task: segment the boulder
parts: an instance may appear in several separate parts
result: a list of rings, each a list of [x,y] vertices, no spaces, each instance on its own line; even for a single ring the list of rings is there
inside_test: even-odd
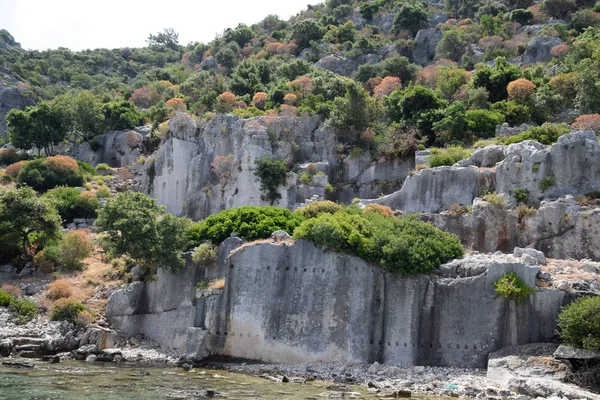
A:
[[[96,354],[98,353],[98,349],[96,345],[94,344],[90,344],[88,345],[81,346],[81,347],[74,351],[74,356],[76,360],[84,360],[91,354]]]
[[[271,235],[271,239],[275,240],[277,242],[283,242],[289,240],[291,240],[291,236],[286,232],[282,230],[280,230],[273,232]]]
[[[537,263],[538,264],[545,265],[547,261],[545,256],[544,253],[538,250],[531,248],[522,248],[516,247],[514,250],[514,256],[518,258],[523,256],[526,255],[534,259]]]
[[[218,67],[218,63],[215,58],[216,57],[211,56],[207,56],[200,64],[200,68],[203,70],[215,69]]]
[[[413,61],[417,64],[423,66],[431,64],[434,60],[437,46],[442,37],[442,31],[434,28],[425,29],[419,30],[414,40]]]
[[[337,55],[329,55],[322,58],[314,64],[314,67],[322,68],[343,76],[349,76],[357,70],[360,65],[367,64],[377,64],[382,60],[377,54],[369,54],[350,59]]]
[[[450,17],[445,13],[443,12],[435,12],[430,16],[429,21],[431,27],[435,28],[438,24],[442,24],[449,20]]]
[[[13,348],[13,344],[11,340],[9,339],[3,339],[1,340],[0,341],[0,357],[8,357],[11,353]]]
[[[600,351],[596,351],[585,349],[576,348],[566,345],[560,345],[556,351],[552,354],[555,358],[571,360],[584,361],[600,361]]]
[[[460,167],[465,167],[473,165],[480,167],[492,167],[505,158],[504,150],[504,146],[498,145],[491,145],[475,151],[472,156],[455,164],[455,166]]]
[[[552,48],[556,46],[564,43],[564,41],[556,37],[542,35],[533,38],[528,44],[524,54],[523,55],[523,64],[532,64],[540,62],[547,62],[551,61],[553,57],[551,53]]]

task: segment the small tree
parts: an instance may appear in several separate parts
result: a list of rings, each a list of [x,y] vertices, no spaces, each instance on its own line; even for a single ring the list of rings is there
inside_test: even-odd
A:
[[[35,191],[27,186],[22,188],[0,191],[0,259],[4,259],[8,255],[13,254],[16,248],[26,260],[32,255],[27,252],[32,245],[37,246],[42,245],[49,240],[54,238],[60,233],[61,221],[59,214],[49,201],[38,197]]]
[[[382,97],[390,95],[394,90],[401,88],[401,83],[400,78],[388,76],[384,78],[379,85],[374,88],[374,95],[378,97]]]
[[[261,179],[261,190],[264,194],[260,197],[265,201],[268,201],[272,206],[281,196],[277,190],[278,187],[285,184],[287,176],[287,167],[283,159],[275,158],[266,155],[255,160],[256,169],[255,174]]]
[[[413,0],[412,2],[404,4],[395,16],[393,23],[394,29],[397,31],[404,29],[409,30],[414,35],[425,25],[428,20],[427,14],[425,8],[419,3]]]
[[[376,99],[371,98],[366,90],[360,85],[354,83],[348,86],[346,94],[343,98],[336,98],[335,103],[335,108],[332,112],[330,117],[329,122],[338,131],[338,135],[351,141],[356,141],[364,130],[372,125],[381,114],[380,105]]]
[[[99,213],[96,223],[100,231],[106,232],[103,242],[105,249],[116,256],[127,255],[151,273],[158,267],[174,270],[181,268],[184,263],[181,254],[186,248],[187,242],[183,232],[190,221],[164,213],[164,207],[157,205],[155,200],[141,193],[128,191],[109,200]]]
[[[149,46],[165,46],[171,49],[175,50],[179,50],[178,41],[179,34],[171,27],[163,29],[163,32],[158,32],[156,35],[150,34],[147,40]]]
[[[529,101],[537,86],[532,82],[526,79],[521,78],[511,82],[507,86],[508,100],[514,100],[518,102],[525,103]]]

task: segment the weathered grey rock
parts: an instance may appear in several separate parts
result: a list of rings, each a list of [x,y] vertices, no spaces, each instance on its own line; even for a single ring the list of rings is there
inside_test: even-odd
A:
[[[273,239],[278,242],[282,242],[284,241],[291,240],[291,236],[286,232],[282,230],[280,230],[273,232],[271,235],[271,239]]]
[[[393,26],[393,23],[395,16],[394,12],[380,16],[376,17],[374,20],[374,24],[380,28],[383,33],[389,33]]]
[[[215,69],[218,67],[218,63],[214,57],[212,56],[207,56],[200,64],[200,68],[203,70]]]
[[[31,100],[24,96],[22,92],[16,87],[12,86],[8,86],[0,82],[0,136],[5,138],[8,136],[6,131],[7,125],[5,118],[6,114],[12,109],[23,109],[25,106],[33,104]]]
[[[308,242],[298,241],[289,246],[267,243],[245,246],[233,251],[219,249],[219,262],[204,269],[190,265],[176,275],[159,275],[158,280],[148,284],[143,295],[128,303],[145,302],[145,307],[129,314],[111,314],[111,322],[124,329],[120,333],[149,335],[163,345],[172,346],[175,337],[188,349],[190,360],[212,354],[273,362],[300,363],[321,361],[352,363],[379,362],[399,365],[484,366],[489,352],[508,345],[548,340],[555,335],[557,315],[563,303],[564,292],[544,288],[518,306],[494,294],[494,281],[507,272],[515,272],[530,285],[534,285],[539,268],[480,256],[457,260],[442,266],[436,277],[421,276],[401,278],[383,271],[355,257],[321,250]],[[196,285],[191,273],[224,277],[226,282],[223,295],[209,297],[198,301],[195,307],[188,307],[185,295],[176,303],[167,289],[171,284],[185,294]],[[172,319],[168,314],[182,312],[190,317]],[[117,291],[109,301],[108,309],[117,310],[110,302],[122,295]],[[199,357],[192,353],[200,350]]]
[[[334,73],[344,76],[349,76],[357,70],[360,65],[367,64],[378,64],[381,60],[380,56],[375,54],[369,54],[350,59],[337,55],[329,55],[322,58],[312,66],[335,72]]]
[[[101,351],[97,354],[95,362],[96,361],[103,362],[107,362],[118,361],[123,359],[121,349],[117,349],[114,348],[110,349],[105,349]]]
[[[435,28],[438,24],[442,24],[449,20],[450,17],[445,13],[443,12],[435,12],[430,16],[429,21],[431,27]]]
[[[81,347],[74,351],[74,355],[75,359],[80,360],[84,360],[91,354],[96,354],[98,353],[98,349],[96,345],[94,344],[90,344],[82,346]]]
[[[73,144],[62,146],[59,151],[76,159],[87,162],[96,167],[99,163],[105,163],[112,167],[123,167],[134,163],[141,154],[143,147],[143,135],[133,130],[126,130],[124,131],[116,131],[96,136],[91,140],[100,146],[97,151],[93,151],[89,142],[84,142],[77,144]]]
[[[377,199],[361,200],[361,204],[377,203],[407,212],[437,212],[449,209],[452,204],[472,204],[474,199],[483,191],[493,191],[495,186],[495,175],[493,171],[479,169],[472,167],[465,168],[451,167],[426,168],[406,179],[400,191],[391,194]]]
[[[511,127],[508,123],[504,123],[496,126],[495,133],[495,137],[504,137],[513,136],[531,128],[532,125],[526,124],[525,123],[518,126]]]
[[[546,263],[546,258],[543,252],[536,250],[532,248],[522,248],[516,247],[513,253],[515,257],[522,257],[523,255],[527,255],[535,259],[538,264],[545,265]]]
[[[11,340],[9,339],[3,339],[1,340],[0,341],[0,357],[8,357],[11,353],[13,348],[13,344]]]
[[[496,145],[492,145],[476,150],[469,158],[460,161],[453,166],[460,167],[474,166],[481,167],[491,167],[495,165],[499,162],[505,159],[504,146]]]
[[[437,46],[442,37],[442,33],[439,29],[432,28],[424,29],[418,31],[414,41],[413,61],[417,64],[423,66],[431,64],[434,60]]]
[[[85,362],[95,362],[97,360],[97,356],[93,354],[88,355],[85,359]]]
[[[600,351],[596,351],[584,349],[575,348],[567,345],[560,345],[557,350],[553,353],[554,357],[561,359],[590,361],[593,360],[600,360]]]
[[[552,60],[551,49],[556,46],[565,43],[560,38],[542,35],[533,38],[528,44],[525,52],[523,55],[523,63],[528,64],[532,64],[540,62],[548,62]]]
[[[516,205],[516,200],[512,194],[518,187],[529,191],[528,202],[536,205],[542,198],[555,198],[567,195],[577,195],[600,190],[600,155],[600,144],[594,132],[588,131],[579,131],[559,137],[558,142],[549,148],[536,142],[527,141],[507,146],[505,150],[506,159],[498,164],[496,170],[496,190],[501,193],[509,194],[512,202]],[[551,185],[543,189],[541,183],[545,179],[550,181]]]

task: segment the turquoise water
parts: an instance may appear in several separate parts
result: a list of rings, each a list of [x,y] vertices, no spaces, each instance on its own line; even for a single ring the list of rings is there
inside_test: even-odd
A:
[[[317,381],[305,383],[278,383],[257,377],[217,370],[194,369],[188,372],[174,368],[157,368],[142,366],[118,366],[114,364],[93,364],[81,362],[68,362],[57,364],[50,364],[37,361],[34,369],[22,369],[0,365],[0,400],[109,400],[148,399],[202,399],[206,388],[215,390],[220,394],[216,399],[320,399],[331,383]],[[355,398],[373,399],[378,398],[375,394],[368,393],[364,387],[352,388],[361,395]]]

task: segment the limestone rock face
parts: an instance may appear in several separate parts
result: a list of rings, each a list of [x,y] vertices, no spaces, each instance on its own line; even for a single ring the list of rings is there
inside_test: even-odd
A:
[[[460,167],[464,167],[473,165],[479,167],[492,167],[505,158],[504,147],[499,145],[491,145],[484,148],[475,151],[472,156],[467,159],[459,161],[455,166]]]
[[[70,145],[70,148],[65,149],[64,153],[78,159],[89,163],[94,166],[96,166],[101,163],[105,163],[112,167],[123,167],[135,163],[137,159],[141,154],[144,136],[144,127],[133,130],[119,131],[110,132],[94,137],[91,142],[95,143],[98,148],[93,150],[89,142],[85,142]]]
[[[23,96],[20,90],[15,87],[10,87],[0,83],[0,136],[7,137],[6,127],[7,128],[5,117],[8,112],[13,108],[20,109],[26,108],[24,106],[31,104]]]
[[[379,56],[375,54],[367,54],[354,59],[350,59],[336,55],[329,55],[324,57],[314,64],[314,66],[331,71],[343,76],[349,76],[358,69],[359,66],[365,64],[378,64],[381,60]]]
[[[415,44],[413,55],[414,62],[419,65],[424,66],[431,64],[434,60],[437,46],[442,37],[442,31],[434,28],[425,29],[419,30],[414,40]]]
[[[196,360],[211,354],[259,360],[266,362],[302,363],[307,362],[381,363],[467,367],[485,367],[488,353],[507,346],[549,340],[555,335],[557,315],[563,303],[564,292],[553,289],[539,289],[533,296],[517,305],[494,294],[494,281],[507,272],[515,272],[529,285],[534,286],[540,267],[527,265],[513,257],[472,256],[445,264],[433,276],[398,277],[353,256],[321,250],[305,240],[292,243],[272,242],[239,246],[239,239],[233,237],[219,247],[216,264],[207,268],[190,264],[176,275],[160,273],[156,282],[146,283],[141,292],[121,290],[114,293],[109,302],[111,323],[125,336],[142,333],[169,347],[185,348],[190,358]],[[195,281],[217,276],[225,280],[224,293],[192,300]],[[117,305],[123,296],[131,297],[125,304],[137,304],[135,311],[122,312]],[[177,293],[171,292],[170,287],[179,288]]]
[[[525,53],[523,55],[523,64],[532,64],[540,62],[548,62],[552,60],[551,49],[556,46],[565,43],[560,38],[542,35],[534,38],[528,43]]]
[[[493,171],[480,169],[472,167],[436,167],[438,168],[423,169],[418,173],[406,179],[405,183],[399,191],[378,199],[368,200],[362,200],[361,204],[377,203],[407,212],[438,212],[449,209],[452,204],[462,204],[470,205],[477,196],[483,191],[493,191],[495,184],[495,175]]]
[[[498,192],[509,195],[512,202],[516,204],[516,199],[512,195],[515,189],[521,188],[528,191],[528,201],[534,204],[545,198],[555,198],[567,195],[577,195],[600,190],[600,144],[594,132],[588,131],[579,131],[559,137],[558,142],[549,148],[536,142],[526,141],[508,146],[505,150],[506,159],[499,164],[496,169],[496,183]]]

